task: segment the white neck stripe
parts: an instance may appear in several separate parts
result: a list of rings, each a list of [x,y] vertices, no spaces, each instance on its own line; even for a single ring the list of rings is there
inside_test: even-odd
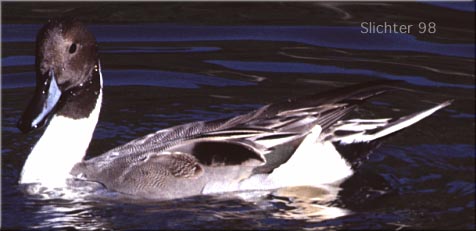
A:
[[[45,186],[49,186],[60,187],[65,185],[67,178],[71,177],[70,172],[74,165],[82,160],[85,155],[93,134],[99,115],[102,102],[102,75],[100,71],[101,86],[95,106],[89,117],[80,119],[74,119],[63,116],[54,115],[45,131],[30,153],[23,167],[20,178],[19,183],[40,183]]]

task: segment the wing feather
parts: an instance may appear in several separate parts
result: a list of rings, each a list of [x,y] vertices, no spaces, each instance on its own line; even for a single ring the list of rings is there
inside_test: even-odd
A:
[[[155,132],[113,149],[98,157],[93,161],[106,163],[112,159],[125,156],[132,158],[138,158],[141,154],[151,152],[158,153],[169,150],[191,149],[198,144],[209,141],[225,143],[239,144],[256,153],[254,157],[262,157],[274,146],[281,145],[301,139],[308,134],[310,129],[316,125],[320,125],[323,131],[328,128],[354,109],[358,104],[371,97],[395,88],[392,84],[397,81],[377,81],[364,84],[354,85],[336,90],[299,98],[290,99],[280,103],[266,105],[249,113],[231,118],[205,122],[201,121],[177,126]]]

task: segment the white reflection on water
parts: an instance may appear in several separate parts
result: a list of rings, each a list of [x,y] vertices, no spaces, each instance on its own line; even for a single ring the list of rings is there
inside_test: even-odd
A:
[[[331,205],[336,199],[341,188],[337,186],[328,185],[323,187],[303,186],[285,187],[270,191],[252,191],[236,192],[232,194],[223,194],[220,196],[230,197],[230,195],[237,196],[245,201],[251,202],[264,211],[270,212],[270,215],[276,218],[288,220],[302,220],[308,222],[317,222],[340,217],[352,214],[350,210]],[[243,215],[228,212],[219,214],[220,218],[231,217],[238,217]]]
[[[288,208],[279,210],[279,212],[273,215],[277,217],[288,219],[304,219],[304,220],[316,222],[324,220],[331,219],[351,214],[350,210],[332,206],[331,202],[335,200],[340,189],[339,187],[331,186],[324,188],[320,188],[309,186],[299,186],[297,187],[290,187],[278,189],[273,193],[275,202],[280,201],[285,204]]]
[[[33,214],[35,222],[28,228],[35,229],[58,229],[73,228],[79,230],[89,230],[106,229],[113,226],[108,218],[96,215],[93,212],[96,205],[83,198],[78,198],[74,200],[55,199],[37,200],[32,201],[31,206],[35,208],[36,212]]]
[[[91,230],[104,229],[112,226],[108,219],[92,214],[90,209],[94,206],[86,204],[74,203],[72,207],[53,205],[49,205],[41,206],[38,215],[43,214],[48,216],[36,226],[30,228],[72,228],[80,230]]]

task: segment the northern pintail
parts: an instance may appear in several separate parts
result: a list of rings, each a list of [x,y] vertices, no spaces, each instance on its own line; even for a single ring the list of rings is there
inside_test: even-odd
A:
[[[21,184],[38,183],[46,187],[65,187],[69,179],[97,182],[112,191],[144,198],[161,199],[177,198],[203,194],[247,190],[272,189],[289,186],[338,184],[353,174],[354,169],[369,152],[374,143],[391,134],[417,122],[451,103],[447,101],[425,110],[401,117],[378,119],[345,119],[344,117],[368,99],[396,88],[394,81],[381,81],[365,83],[267,105],[249,113],[231,118],[190,123],[161,130],[134,140],[89,160],[83,160],[97,122],[102,100],[102,75],[95,37],[82,23],[71,19],[50,20],[38,33],[36,48],[36,64],[37,84],[33,98],[17,124],[24,133],[48,124],[42,136],[34,146],[25,163],[19,180]],[[367,144],[370,148],[347,151],[355,144]]]

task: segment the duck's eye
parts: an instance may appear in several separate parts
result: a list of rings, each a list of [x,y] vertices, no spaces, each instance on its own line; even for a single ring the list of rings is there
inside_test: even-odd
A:
[[[70,46],[69,51],[70,54],[76,53],[75,52],[77,48],[77,47],[76,43],[74,43]]]

